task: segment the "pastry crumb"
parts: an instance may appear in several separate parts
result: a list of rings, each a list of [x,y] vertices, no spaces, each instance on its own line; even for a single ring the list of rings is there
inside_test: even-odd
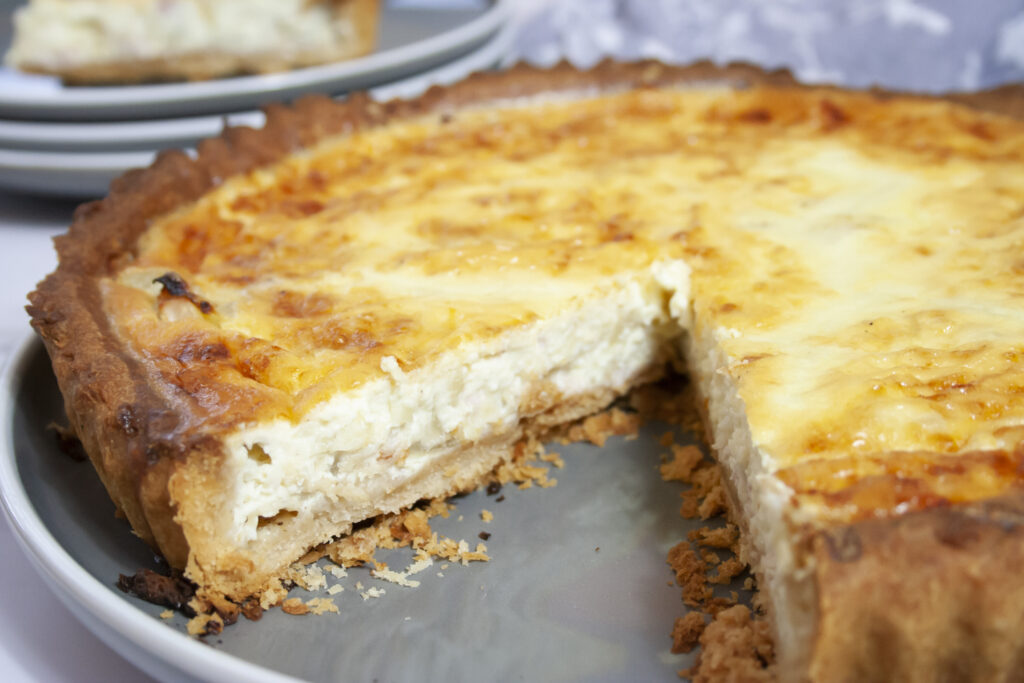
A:
[[[432,565],[433,561],[429,554],[413,562],[404,572],[398,572],[387,569],[377,569],[370,573],[376,578],[390,582],[400,586],[414,588],[420,586],[420,581],[409,579],[409,576],[424,571]]]
[[[384,595],[386,592],[383,588],[371,587],[370,588],[360,593],[361,596],[364,601],[374,598],[378,598]]]
[[[692,531],[688,534],[688,538],[702,546],[717,548],[733,548],[739,539],[739,530],[735,525],[729,524],[725,526],[717,528],[705,527]]]
[[[699,639],[705,628],[705,620],[704,615],[698,612],[689,612],[683,617],[677,618],[671,635],[673,641],[671,652],[675,654],[682,654],[691,652],[699,644]]]
[[[693,683],[711,683],[724,680],[737,681],[748,681],[752,683],[771,683],[775,680],[774,663],[774,652],[768,622],[753,618],[748,607],[737,605],[719,612],[705,628],[699,639],[701,649],[696,664],[690,673]]]
[[[285,613],[296,616],[308,614],[310,608],[299,598],[288,598],[282,602],[281,607]]]
[[[161,612],[159,616],[161,619],[166,620],[173,618],[174,614],[173,610],[168,609]]]
[[[542,460],[551,464],[558,469],[563,469],[565,465],[564,459],[557,453],[550,453],[541,456],[541,460]]]
[[[306,605],[310,612],[315,615],[321,615],[329,613],[338,614],[339,610],[332,598],[314,598],[308,601]]]
[[[480,514],[481,520],[486,523],[491,522],[494,518],[493,513],[488,510],[483,509]]]
[[[608,438],[619,435],[635,435],[639,432],[640,418],[636,413],[628,413],[618,408],[614,408],[588,417],[569,427],[565,434],[569,441],[586,441],[600,447],[604,446]]]
[[[189,620],[186,627],[188,634],[192,636],[211,635],[215,635],[221,633],[224,625],[223,619],[216,613],[201,613]]]
[[[709,582],[713,584],[724,585],[731,583],[732,580],[746,569],[746,565],[737,558],[731,557],[720,563],[717,567],[717,574],[713,577],[709,578]],[[732,600],[736,601],[738,597],[734,596]]]

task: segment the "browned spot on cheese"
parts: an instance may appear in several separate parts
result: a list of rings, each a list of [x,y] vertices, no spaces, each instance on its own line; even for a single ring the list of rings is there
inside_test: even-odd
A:
[[[321,292],[303,293],[293,291],[281,290],[275,297],[272,305],[274,314],[282,317],[299,318],[310,318],[330,312],[334,303],[334,297],[330,294]]]

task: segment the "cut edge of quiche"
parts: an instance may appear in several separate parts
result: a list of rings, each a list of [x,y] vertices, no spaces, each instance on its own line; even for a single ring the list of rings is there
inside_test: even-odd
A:
[[[4,62],[25,72],[57,76],[68,83],[85,85],[175,80],[204,80],[242,74],[272,73],[350,59],[368,54],[376,44],[380,0],[263,0],[259,2],[230,0],[208,3],[191,0],[138,0],[114,2],[93,0],[34,0],[14,14],[14,39]]]
[[[872,484],[848,508],[819,502],[832,494],[811,472],[787,478],[751,431],[743,371],[726,349],[727,317],[737,305],[704,292],[701,305],[717,305],[713,315],[696,307],[690,290],[715,281],[700,262],[714,243],[684,245],[608,276],[548,317],[499,330],[472,349],[470,361],[451,349],[431,355],[435,365],[420,367],[399,355],[367,350],[377,372],[370,380],[345,380],[333,397],[315,399],[297,415],[294,401],[279,410],[274,393],[246,394],[244,382],[226,383],[212,405],[242,406],[255,421],[200,405],[202,397],[169,385],[157,358],[124,347],[131,329],[145,330],[148,318],[198,331],[174,358],[185,368],[196,359],[237,362],[246,349],[203,339],[205,316],[220,316],[216,287],[140,259],[140,241],[151,225],[190,206],[242,176],[313,148],[322,141],[375,130],[388,124],[487,109],[497,104],[564,101],[630,90],[717,89],[800,93],[816,126],[841,128],[850,114],[834,103],[845,91],[799,85],[786,72],[766,72],[744,65],[671,67],[655,63],[607,63],[584,73],[565,65],[544,71],[520,65],[507,73],[479,75],[413,100],[378,104],[358,96],[343,104],[316,98],[269,110],[264,130],[234,129],[201,144],[196,160],[178,152],[164,152],[152,166],[116,180],[107,199],[80,207],[68,234],[55,240],[61,265],[30,297],[29,312],[50,353],[70,420],[112,497],[139,535],[202,587],[238,601],[259,592],[308,549],[367,517],[472,487],[524,437],[599,409],[631,387],[659,376],[683,347],[732,503],[730,511],[743,532],[741,545],[769,606],[783,679],[839,680],[885,678],[928,681],[949,670],[980,679],[1013,671],[1024,658],[1024,620],[1015,606],[1024,603],[1024,583],[1016,576],[1024,558],[1024,504],[1016,481],[1020,450],[981,448],[977,452],[893,454],[894,467],[861,477]],[[967,107],[1015,116],[1024,110],[1020,89],[952,97],[969,106],[949,108],[983,140],[1007,121]],[[974,466],[1009,481],[959,501],[905,486],[931,476],[944,486]],[[875,93],[852,95],[882,108],[891,97],[927,107],[943,100]],[[778,112],[757,108],[733,113],[748,127],[768,124]],[[312,434],[328,442],[302,449],[321,460],[288,457],[287,447]],[[322,495],[326,473],[347,486],[341,498]],[[359,453],[358,467],[337,469],[338,441],[347,453]],[[547,353],[553,338],[579,341],[557,358]],[[441,415],[434,408],[463,406],[470,397],[473,409]],[[328,430],[339,422],[347,428],[334,438]],[[750,354],[740,363],[756,365],[762,357]],[[417,424],[424,415],[443,427]]]

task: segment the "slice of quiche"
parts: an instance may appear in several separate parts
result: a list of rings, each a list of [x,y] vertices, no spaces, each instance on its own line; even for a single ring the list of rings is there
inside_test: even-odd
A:
[[[523,438],[601,408],[630,388],[685,365],[696,380],[743,544],[770,611],[783,680],[1002,680],[1024,663],[1024,507],[1020,491],[1024,429],[1024,129],[1015,92],[949,100],[798,86],[787,75],[705,65],[677,68],[645,63],[480,76],[409,102],[340,104],[314,99],[271,111],[264,131],[238,129],[203,144],[196,161],[174,152],[116,182],[107,200],[81,207],[68,235],[57,240],[61,266],[31,296],[30,314],[50,353],[72,423],[113,498],[139,534],[205,589],[239,600],[261,591],[298,556],[369,517],[472,486]]]
[[[66,82],[81,84],[124,83],[169,80],[201,80],[248,73],[267,73],[343,60],[367,54],[375,46],[379,0],[32,0],[14,13],[14,40],[4,62],[22,71],[59,76]]]

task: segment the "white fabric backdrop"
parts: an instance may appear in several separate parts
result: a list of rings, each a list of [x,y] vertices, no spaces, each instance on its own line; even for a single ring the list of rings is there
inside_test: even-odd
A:
[[[1024,81],[1024,2],[1016,0],[519,0],[516,7],[522,29],[514,57],[546,65],[565,57],[579,66],[588,66],[608,55],[626,59],[651,57],[673,62],[689,62],[706,57],[721,62],[744,60],[771,67],[788,66],[804,81],[841,83],[853,86],[883,85],[892,88],[933,91],[980,88],[1007,81]]]

